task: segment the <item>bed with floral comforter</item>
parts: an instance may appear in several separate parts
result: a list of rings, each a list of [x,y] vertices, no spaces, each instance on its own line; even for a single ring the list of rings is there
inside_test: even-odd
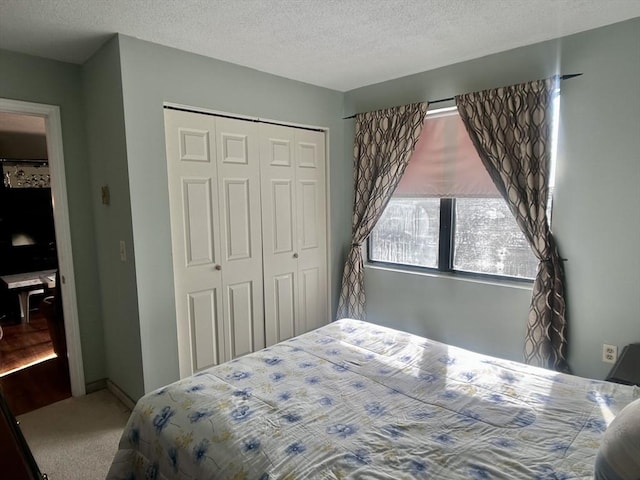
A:
[[[207,370],[146,395],[137,404],[124,431],[107,479],[423,479],[590,479],[601,435],[618,412],[640,394],[637,388],[571,376],[474,353],[403,332],[347,318],[263,350]]]

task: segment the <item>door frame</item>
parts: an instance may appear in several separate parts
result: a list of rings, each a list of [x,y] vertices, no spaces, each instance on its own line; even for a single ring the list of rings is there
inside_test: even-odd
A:
[[[51,186],[58,266],[60,273],[62,302],[64,314],[64,321],[71,390],[73,397],[80,396],[86,394],[83,364],[73,260],[72,245],[63,150],[61,119],[59,106],[0,98],[0,111],[11,113],[44,117],[45,123],[46,139]]]

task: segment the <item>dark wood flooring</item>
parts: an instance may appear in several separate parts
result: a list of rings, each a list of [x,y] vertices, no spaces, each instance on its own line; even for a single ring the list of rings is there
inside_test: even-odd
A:
[[[37,311],[31,313],[30,324],[2,324],[4,336],[0,341],[0,386],[6,398],[12,413],[17,416],[72,396],[71,395],[67,355],[56,357],[45,317]]]
[[[23,323],[7,324],[2,325],[3,333],[3,337],[0,341],[0,376],[17,369],[22,368],[26,365],[33,364],[48,358],[55,356],[50,333],[44,316],[35,310],[30,319],[30,324]]]

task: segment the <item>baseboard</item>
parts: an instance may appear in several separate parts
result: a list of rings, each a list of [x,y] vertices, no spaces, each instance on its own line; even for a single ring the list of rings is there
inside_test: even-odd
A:
[[[85,386],[85,393],[88,394],[96,392],[107,388],[107,380],[103,378],[99,380],[88,383]]]
[[[132,411],[135,406],[135,402],[121,389],[115,384],[111,381],[107,379],[106,382],[106,388],[128,408]]]

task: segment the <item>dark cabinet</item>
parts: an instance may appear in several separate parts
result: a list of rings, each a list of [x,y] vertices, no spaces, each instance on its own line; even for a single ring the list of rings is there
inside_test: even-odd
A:
[[[41,473],[15,418],[9,409],[1,390],[0,391],[0,477],[8,479],[23,480],[43,480],[47,477]]]

